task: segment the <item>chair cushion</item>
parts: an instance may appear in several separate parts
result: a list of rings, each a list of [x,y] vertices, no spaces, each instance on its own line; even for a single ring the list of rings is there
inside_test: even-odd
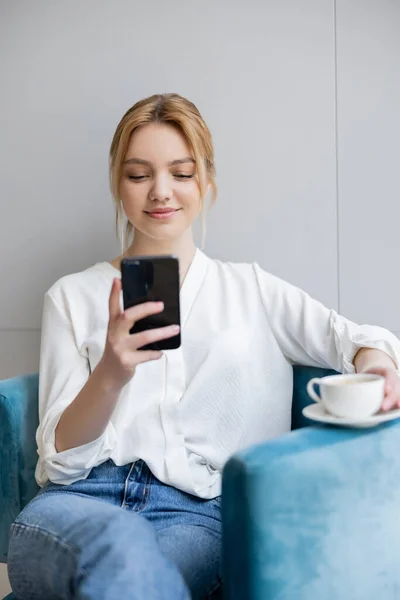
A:
[[[36,494],[39,489],[36,483],[34,475],[36,464],[38,458],[35,435],[38,424],[38,374],[33,374],[0,381],[0,527],[0,562],[6,562],[9,530],[11,524],[22,509]]]

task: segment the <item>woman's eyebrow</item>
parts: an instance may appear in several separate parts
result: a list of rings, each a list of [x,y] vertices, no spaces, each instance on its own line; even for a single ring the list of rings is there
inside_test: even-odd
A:
[[[195,164],[195,160],[193,158],[189,157],[185,157],[185,158],[175,160],[168,163],[168,166],[171,166],[179,164],[187,163],[191,163]]]
[[[152,164],[151,162],[138,158],[133,157],[128,159],[124,161],[124,164],[138,164],[142,165],[151,166]],[[187,163],[191,163],[195,164],[195,160],[190,157],[186,157],[181,159],[177,159],[168,163],[168,166],[172,166],[174,165]]]
[[[124,164],[140,164],[144,165],[151,166],[151,163],[148,161],[138,158],[130,158],[126,160],[125,159]]]

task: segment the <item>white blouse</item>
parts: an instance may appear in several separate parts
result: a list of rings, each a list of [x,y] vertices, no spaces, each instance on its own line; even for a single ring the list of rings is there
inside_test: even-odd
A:
[[[62,413],[78,394],[103,354],[108,322],[108,302],[112,280],[121,273],[108,262],[98,263],[84,271],[66,276],[57,281],[45,295],[42,328],[39,389],[39,425],[36,435],[39,456],[35,476],[40,487],[49,479],[58,484],[69,484],[87,477],[92,468],[111,458],[117,466],[142,458],[158,479],[177,488],[206,499],[220,495],[221,472],[225,462],[236,450],[287,433],[291,428],[292,364],[299,364],[329,368],[345,373],[354,372],[353,357],[362,346],[385,351],[400,368],[400,340],[382,327],[355,324],[327,308],[300,289],[264,271],[256,264],[233,264],[210,259],[198,249],[181,288],[181,306],[182,344],[180,349],[165,351],[160,360],[139,365],[133,378],[123,389],[107,427],[98,439],[78,447],[59,452],[55,450],[55,430]]]

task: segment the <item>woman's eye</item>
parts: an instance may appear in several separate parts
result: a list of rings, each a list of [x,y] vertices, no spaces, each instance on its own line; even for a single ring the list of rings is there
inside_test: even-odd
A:
[[[194,177],[194,174],[187,174],[177,173],[173,176],[177,179],[182,180],[186,180],[190,179]],[[128,175],[128,179],[134,181],[139,182],[137,181],[142,181],[148,178],[148,175]]]

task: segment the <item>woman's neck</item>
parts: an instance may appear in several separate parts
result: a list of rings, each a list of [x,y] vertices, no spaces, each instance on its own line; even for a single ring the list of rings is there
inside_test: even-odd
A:
[[[182,285],[184,279],[196,252],[196,248],[192,234],[188,232],[188,234],[178,239],[170,240],[155,240],[136,233],[135,238],[129,249],[124,254],[124,256],[166,255],[175,255],[179,259],[180,271],[180,284]]]

